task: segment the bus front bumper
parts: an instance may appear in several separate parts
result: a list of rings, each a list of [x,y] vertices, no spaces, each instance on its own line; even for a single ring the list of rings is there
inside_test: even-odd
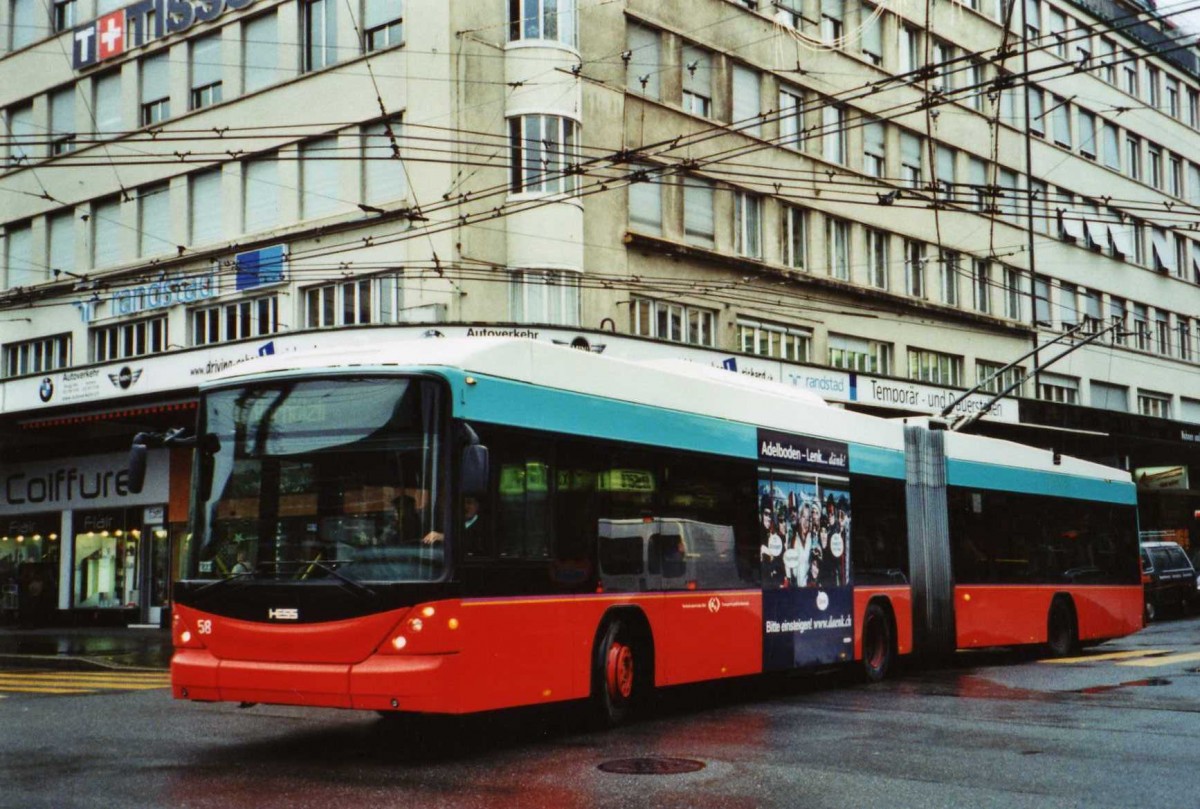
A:
[[[391,655],[376,654],[357,664],[280,663],[219,659],[206,649],[177,649],[171,664],[172,695],[178,699],[259,703],[372,710],[454,713],[457,654]]]

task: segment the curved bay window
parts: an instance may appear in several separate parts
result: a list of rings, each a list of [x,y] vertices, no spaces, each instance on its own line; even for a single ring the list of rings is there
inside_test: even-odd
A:
[[[578,124],[571,119],[548,115],[528,115],[509,119],[511,155],[511,191],[519,192],[570,193],[578,188],[577,176],[574,172],[578,156]]]

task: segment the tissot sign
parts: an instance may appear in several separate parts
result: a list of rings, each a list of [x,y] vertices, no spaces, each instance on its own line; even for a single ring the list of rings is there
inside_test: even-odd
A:
[[[115,11],[105,14],[73,31],[73,67],[78,71],[167,35],[183,32],[196,24],[213,20],[225,12],[249,7],[255,0],[142,0]]]

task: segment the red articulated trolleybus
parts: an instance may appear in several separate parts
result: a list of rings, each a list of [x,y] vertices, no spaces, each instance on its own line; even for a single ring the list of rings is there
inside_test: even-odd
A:
[[[195,448],[191,522],[183,578],[174,589],[172,685],[175,698],[451,714],[590,698],[603,722],[618,723],[656,687],[842,663],[857,665],[871,681],[885,678],[899,655],[1012,644],[1047,644],[1053,654],[1140,630],[1143,615],[1133,486],[1127,473],[1016,444],[848,412],[795,389],[693,364],[620,361],[530,340],[436,339],[393,343],[357,353],[264,358],[202,388]],[[181,442],[176,434],[135,440],[134,477],[147,444]]]

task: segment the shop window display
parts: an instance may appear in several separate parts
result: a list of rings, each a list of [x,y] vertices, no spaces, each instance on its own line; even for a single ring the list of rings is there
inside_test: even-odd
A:
[[[138,583],[139,546],[141,537],[140,529],[126,529],[121,513],[76,514],[73,565],[73,607],[79,608],[114,609],[139,606],[140,598]]]

